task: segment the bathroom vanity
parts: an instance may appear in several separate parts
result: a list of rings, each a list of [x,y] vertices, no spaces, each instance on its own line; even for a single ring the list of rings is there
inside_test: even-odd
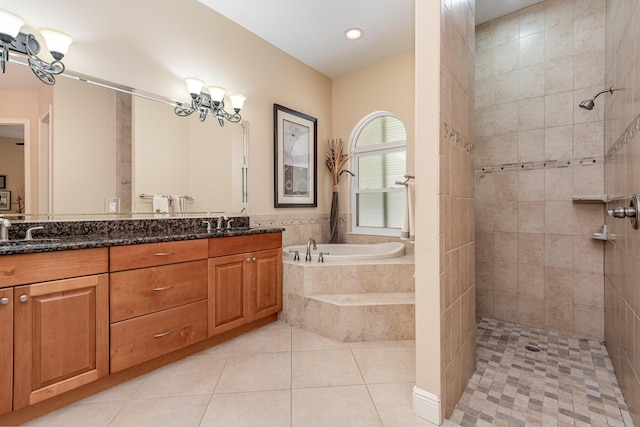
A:
[[[282,229],[248,229],[205,233],[155,235],[130,238],[81,239],[0,246],[0,346],[0,425],[21,422],[219,343],[275,320],[282,307]]]

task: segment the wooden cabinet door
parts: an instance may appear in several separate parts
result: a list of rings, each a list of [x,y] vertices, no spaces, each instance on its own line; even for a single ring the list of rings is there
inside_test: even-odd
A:
[[[249,302],[249,277],[251,262],[248,253],[209,259],[209,291],[208,296],[209,318],[208,335],[212,336],[232,329],[250,321]]]
[[[13,288],[0,289],[0,415],[11,412],[12,408],[13,370],[13,307],[14,303],[13,292]]]
[[[282,253],[281,249],[273,249],[251,253],[251,320],[255,320],[279,312],[282,308]]]
[[[97,275],[28,285],[15,288],[14,393],[14,411],[31,405],[94,381],[108,373],[108,274]]]

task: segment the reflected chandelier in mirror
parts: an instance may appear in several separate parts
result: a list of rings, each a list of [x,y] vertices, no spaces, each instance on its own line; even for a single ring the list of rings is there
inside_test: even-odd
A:
[[[204,84],[202,80],[194,78],[186,78],[185,81],[191,97],[191,107],[185,107],[180,103],[174,110],[178,116],[186,117],[197,111],[199,112],[199,119],[202,123],[208,116],[217,117],[220,126],[224,126],[224,120],[234,123],[239,123],[242,119],[239,113],[243,106],[246,99],[245,95],[229,95],[235,113],[231,114],[225,111],[224,96],[227,89],[217,86],[207,86],[207,91],[203,90]]]

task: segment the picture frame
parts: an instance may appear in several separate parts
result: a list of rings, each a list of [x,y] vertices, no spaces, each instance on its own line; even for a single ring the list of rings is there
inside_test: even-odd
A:
[[[0,211],[7,211],[11,210],[11,191],[0,191]]]
[[[5,189],[6,187],[6,175],[0,175],[0,189]]]
[[[317,118],[302,113],[274,103],[274,208],[317,207]]]

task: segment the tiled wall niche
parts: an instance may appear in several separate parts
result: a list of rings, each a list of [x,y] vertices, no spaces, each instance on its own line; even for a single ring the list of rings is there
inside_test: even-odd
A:
[[[619,206],[628,206],[630,196],[640,192],[640,24],[640,4],[636,1],[606,0],[605,83],[626,89],[596,99],[605,116],[605,190],[613,200],[608,205],[609,209]],[[640,230],[633,230],[628,220],[607,218],[607,223],[617,238],[605,244],[605,333],[606,345],[624,396],[635,424],[640,426],[640,279]]]
[[[475,340],[474,205],[473,201],[474,193],[473,171],[474,165],[473,105],[474,93],[474,0],[450,1],[442,0],[441,5],[441,45],[440,144],[439,150],[440,172],[440,288],[441,384],[441,412],[446,417],[450,416],[475,368],[476,361]]]
[[[547,0],[533,6],[476,27],[476,95],[475,100],[476,170],[475,174],[477,311],[480,316],[548,329],[580,337],[603,340],[604,331],[603,243],[590,237],[603,226],[603,204],[578,204],[572,202],[573,195],[598,195],[604,193],[604,144],[603,99],[598,98],[593,112],[578,108],[579,102],[594,95],[604,84],[604,26],[605,0]]]

